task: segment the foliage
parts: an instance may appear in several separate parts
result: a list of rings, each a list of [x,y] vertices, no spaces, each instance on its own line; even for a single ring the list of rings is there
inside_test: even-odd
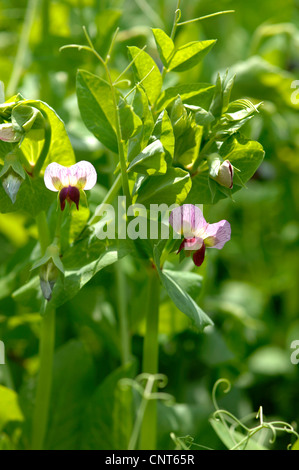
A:
[[[49,419],[43,447],[51,449],[112,449],[137,448],[147,401],[158,401],[158,449],[244,448],[251,449],[285,448],[296,440],[298,366],[290,363],[290,343],[298,337],[298,184],[298,101],[292,99],[298,63],[298,8],[293,1],[228,2],[235,13],[208,15],[226,9],[228,3],[220,0],[204,4],[185,0],[176,12],[174,2],[81,1],[75,8],[72,2],[22,2],[1,0],[4,8],[0,15],[2,30],[0,124],[11,124],[18,140],[11,142],[0,141],[0,182],[12,173],[21,183],[14,202],[0,183],[0,338],[5,344],[6,364],[0,366],[0,449],[31,448],[39,364],[37,347],[45,317],[57,309],[56,340]],[[168,239],[127,240],[117,233],[115,240],[99,240],[96,235],[101,223],[96,211],[100,203],[115,203],[118,192],[149,210],[151,204],[204,204],[204,217],[210,222],[226,218],[232,225],[232,240],[222,251],[210,250],[202,267],[195,267],[191,258],[176,255],[181,240]],[[98,184],[80,199],[80,211],[68,207],[60,220],[56,196],[45,187],[43,177],[46,166],[53,161],[69,167],[81,159],[93,162],[98,174]],[[149,302],[149,273],[153,268],[161,286],[159,329],[159,372],[165,375],[142,375],[142,337],[147,334],[146,306]],[[48,247],[58,236],[63,272],[58,273],[50,302],[44,302],[37,265],[44,254],[42,239]],[[230,162],[234,169],[233,188],[224,187],[211,176],[211,157]],[[231,393],[221,399],[221,407],[215,406],[215,391],[221,377],[232,383]],[[234,416],[251,417],[258,408],[260,421],[256,426]],[[166,393],[155,390],[155,380],[162,380]],[[271,440],[283,426],[288,433]],[[270,419],[263,420],[262,409]],[[7,15],[16,17],[7,23]]]

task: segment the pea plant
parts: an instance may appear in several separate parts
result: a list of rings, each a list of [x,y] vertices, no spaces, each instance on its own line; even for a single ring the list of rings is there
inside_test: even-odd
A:
[[[114,390],[121,397],[114,412],[118,417],[116,434],[123,436],[118,448],[141,449],[157,449],[158,401],[173,400],[168,394],[158,391],[165,378],[159,375],[158,341],[160,296],[162,288],[175,305],[190,321],[199,334],[214,323],[196,302],[192,293],[201,285],[202,279],[196,268],[201,266],[209,248],[224,249],[231,237],[231,225],[226,219],[211,224],[204,216],[205,205],[213,205],[222,199],[229,198],[244,187],[263,161],[264,151],[260,143],[242,135],[242,127],[259,112],[260,105],[243,98],[230,100],[235,78],[228,73],[218,74],[215,83],[187,83],[177,85],[168,80],[170,75],[188,71],[201,62],[216,44],[215,38],[176,46],[176,31],[191,22],[203,21],[205,17],[183,21],[178,1],[170,36],[160,28],[151,29],[159,58],[155,61],[144,48],[129,45],[125,68],[117,73],[113,67],[113,54],[119,31],[115,31],[107,54],[103,57],[96,49],[88,31],[84,26],[86,43],[65,45],[59,53],[80,55],[82,51],[98,59],[98,74],[82,69],[77,70],[76,91],[82,123],[107,150],[113,163],[117,159],[110,176],[111,185],[105,196],[97,201],[97,207],[89,206],[89,193],[102,178],[90,161],[77,161],[63,121],[45,101],[24,98],[21,93],[5,98],[3,88],[0,109],[0,213],[26,212],[36,221],[38,241],[26,258],[23,268],[27,274],[27,281],[14,290],[13,300],[41,315],[38,377],[31,408],[21,433],[15,432],[11,439],[15,447],[37,449],[45,448],[51,410],[50,403],[53,379],[53,361],[55,342],[55,311],[78,293],[100,271],[115,263],[119,304],[118,336],[123,370],[114,377],[121,380],[121,387]],[[145,328],[141,374],[134,381],[132,350],[127,307],[120,297],[126,288],[121,259],[129,255],[137,259],[147,280],[147,293],[140,306],[145,318]],[[175,447],[185,449],[187,441],[172,434]],[[226,430],[226,424],[214,418],[214,427],[221,426]],[[234,442],[231,447],[241,447],[240,441]],[[225,11],[216,13],[208,17],[229,13]],[[136,395],[132,406],[132,389]]]

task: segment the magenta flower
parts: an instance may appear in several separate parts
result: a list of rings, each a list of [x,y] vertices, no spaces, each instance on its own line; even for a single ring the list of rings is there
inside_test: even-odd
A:
[[[228,221],[222,219],[220,222],[212,224],[207,223],[201,210],[197,207],[191,204],[184,204],[183,206],[175,208],[171,213],[169,221],[175,232],[182,234],[184,238],[179,248],[178,253],[183,249],[187,251],[186,255],[188,256],[193,255],[193,260],[196,266],[200,266],[204,260],[206,247],[222,249],[225,243],[230,240],[231,234],[231,227]]]
[[[73,201],[79,211],[80,190],[88,190],[93,188],[97,181],[97,174],[93,165],[86,161],[82,161],[69,167],[65,167],[57,163],[51,163],[46,169],[44,176],[45,185],[49,190],[57,192],[59,191],[59,198],[62,212],[64,210],[66,201],[71,205]]]

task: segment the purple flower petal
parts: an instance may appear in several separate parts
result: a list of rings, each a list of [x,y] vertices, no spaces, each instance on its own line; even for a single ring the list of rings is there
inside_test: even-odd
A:
[[[207,225],[202,212],[197,206],[190,204],[184,204],[183,206],[175,208],[171,213],[169,221],[173,228],[175,232],[183,234],[185,239],[192,239],[196,233]]]
[[[205,231],[204,240],[206,246],[215,248],[222,249],[226,242],[230,240],[231,236],[231,227],[229,222],[225,220],[221,220],[219,223],[209,224]]]

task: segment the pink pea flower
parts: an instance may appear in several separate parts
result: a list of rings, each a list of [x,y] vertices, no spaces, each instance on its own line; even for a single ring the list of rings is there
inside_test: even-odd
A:
[[[97,174],[93,165],[86,161],[82,161],[69,167],[66,167],[54,162],[47,166],[44,176],[44,181],[47,188],[52,191],[59,192],[59,198],[62,212],[65,209],[66,200],[71,205],[73,201],[79,211],[80,190],[89,190],[93,188],[97,181]]]
[[[188,256],[193,255],[193,260],[196,266],[200,266],[204,260],[206,247],[222,249],[226,242],[230,240],[231,234],[231,227],[228,221],[225,220],[212,224],[207,223],[201,210],[197,207],[191,204],[184,204],[183,206],[175,208],[171,213],[169,221],[175,232],[182,234],[184,238],[179,248],[178,253],[183,249],[187,251],[186,255]]]

